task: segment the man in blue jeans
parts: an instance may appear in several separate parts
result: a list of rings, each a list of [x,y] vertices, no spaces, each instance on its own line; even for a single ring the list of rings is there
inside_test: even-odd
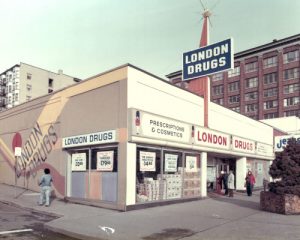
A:
[[[44,175],[42,175],[40,180],[39,182],[39,186],[41,186],[41,190],[39,202],[39,205],[43,205],[45,198],[45,206],[48,207],[50,203],[51,185],[52,180],[52,176],[50,174],[50,169],[46,168],[44,170]]]

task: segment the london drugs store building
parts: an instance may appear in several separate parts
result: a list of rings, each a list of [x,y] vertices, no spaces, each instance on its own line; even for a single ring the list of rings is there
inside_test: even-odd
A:
[[[74,201],[88,202],[103,207],[124,210],[154,203],[205,197],[207,193],[207,182],[214,182],[220,171],[234,169],[236,177],[236,189],[242,190],[247,169],[251,169],[259,180],[268,176],[268,168],[274,157],[273,148],[273,128],[213,103],[209,103],[209,128],[203,128],[203,98],[177,87],[131,65],[125,65],[85,80],[80,83],[20,105],[0,113],[0,182],[15,185],[14,168],[15,164],[14,147],[18,145],[22,147],[21,157],[17,157],[17,186],[38,191],[37,181],[46,166],[50,169],[54,179],[53,192],[58,198],[67,198]],[[258,181],[257,185],[262,185],[262,181]]]

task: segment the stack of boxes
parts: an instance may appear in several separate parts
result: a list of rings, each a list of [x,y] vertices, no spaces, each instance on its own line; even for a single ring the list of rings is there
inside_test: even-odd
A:
[[[137,188],[138,192],[137,197],[137,202],[157,201],[158,200],[175,199],[182,198],[182,193],[184,197],[200,197],[200,169],[197,169],[197,172],[186,172],[181,168],[179,167],[177,172],[173,174],[158,174],[158,180],[154,180],[153,178],[144,178],[144,183],[138,184]],[[184,173],[184,179],[183,176],[183,171]]]
[[[144,178],[144,183],[142,183],[138,184],[138,191],[137,198],[137,202],[144,202],[149,201],[162,200],[166,199],[167,187],[167,185],[166,180],[163,179],[155,180],[152,178]]]
[[[165,174],[159,175],[159,178],[167,180],[166,181],[166,199],[172,199],[181,198],[182,194],[182,176],[180,173],[177,173],[173,174]]]
[[[184,175],[184,186],[183,193],[184,197],[199,197],[200,195],[200,169],[197,169],[197,172],[185,172]]]

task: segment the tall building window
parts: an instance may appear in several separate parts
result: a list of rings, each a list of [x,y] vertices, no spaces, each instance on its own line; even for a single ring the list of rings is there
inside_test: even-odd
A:
[[[237,103],[241,102],[240,101],[240,95],[235,95],[233,96],[229,96],[229,98],[228,99],[230,104]]]
[[[292,110],[288,111],[285,111],[284,114],[285,117],[292,116],[296,116],[300,117],[300,110]]]
[[[277,88],[272,88],[264,90],[263,95],[264,93],[264,97],[270,97],[277,96],[278,90]]]
[[[253,77],[253,78],[246,79],[246,88],[253,88],[258,86],[258,78],[257,77]]]
[[[220,99],[214,99],[213,102],[218,104],[223,105],[224,103],[224,99],[222,98],[218,98]]]
[[[277,74],[278,73],[271,73],[269,74],[265,74],[264,77],[264,83],[265,85],[270,84],[277,83],[277,77],[278,79]]]
[[[228,85],[228,90],[229,92],[238,91],[240,87],[240,82],[238,81],[230,83]]]
[[[234,107],[230,109],[236,112],[240,113],[240,107],[238,106],[239,107]]]
[[[297,61],[299,60],[299,50],[295,50],[295,51],[288,52],[283,55],[283,62],[286,63]]]
[[[19,100],[19,94],[17,93],[15,93],[15,101],[18,102]]]
[[[48,86],[49,88],[53,88],[53,79],[49,78],[48,81]]]
[[[272,113],[264,114],[264,119],[269,119],[278,118],[278,113],[276,112],[274,113]]]
[[[224,93],[224,86],[222,85],[217,85],[219,86],[215,86],[211,89],[213,90],[213,95],[220,95]]]
[[[8,85],[8,93],[11,93],[12,91],[12,86],[10,85]]]
[[[8,104],[11,104],[12,100],[11,96],[9,96],[8,99]]]
[[[28,92],[29,90],[29,93],[32,89],[32,85],[31,84],[27,84],[26,87]]]
[[[252,104],[249,104],[245,105],[245,111],[246,113],[253,112],[257,112],[258,106],[258,104],[256,103]]]
[[[223,80],[224,76],[223,78],[223,73],[219,73],[212,75],[212,80],[213,82],[218,81],[219,81]]]
[[[293,84],[284,86],[283,93],[285,94],[289,94],[293,93],[297,91],[299,91],[300,87],[299,89],[299,83],[295,83],[297,84]]]
[[[274,57],[267,58],[263,60],[263,67],[265,68],[274,67],[272,66],[277,66],[277,56],[272,56]]]
[[[27,73],[27,80],[31,80],[32,78],[32,74],[31,73]]]
[[[247,101],[256,100],[258,96],[258,93],[256,92],[249,92],[251,93],[246,93],[245,96],[245,101]]]
[[[288,69],[284,70],[284,80],[295,79],[295,78],[299,78],[299,68],[291,68],[293,69]]]
[[[228,77],[230,77],[239,76],[240,74],[240,66],[235,67],[233,70],[229,70],[228,73]]]
[[[264,102],[264,110],[271,109],[272,108],[276,108],[278,105],[278,101],[276,100],[270,100],[272,101],[268,101]]]
[[[291,97],[289,98],[285,98],[284,101],[284,107],[291,106],[293,106],[299,104],[300,98],[300,97]]]
[[[247,73],[257,71],[258,67],[258,62],[251,62],[253,63],[249,63],[245,64],[245,72]]]
[[[29,95],[27,95],[26,98],[27,101],[31,100],[31,96]]]

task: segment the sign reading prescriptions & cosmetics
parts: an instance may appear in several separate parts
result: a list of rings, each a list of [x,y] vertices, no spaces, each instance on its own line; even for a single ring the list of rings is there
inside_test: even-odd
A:
[[[113,158],[114,152],[112,151],[103,151],[101,152],[97,152],[97,170],[102,171],[112,171],[113,169]]]
[[[190,139],[190,125],[171,119],[143,112],[137,110],[133,110],[133,117],[136,117],[135,121],[132,121],[133,127],[133,135],[143,136],[155,139],[164,140],[183,143],[189,143]]]
[[[156,157],[156,153],[154,152],[150,152],[140,151],[140,171],[156,171],[156,167],[155,163]]]
[[[177,165],[178,155],[172,154],[165,154],[165,172],[176,172],[177,170]]]
[[[193,156],[186,156],[185,171],[186,172],[197,172],[197,157]]]
[[[207,129],[208,128],[195,127],[195,133],[194,140],[196,145],[199,145],[213,148],[224,149],[228,150],[229,149],[231,144],[230,141],[230,135],[225,134],[215,131]]]
[[[73,153],[71,158],[72,166],[72,171],[86,171],[86,153]]]
[[[232,146],[233,150],[246,153],[250,153],[254,154],[256,150],[255,149],[255,142],[250,140],[245,139],[234,136],[232,138]]]

